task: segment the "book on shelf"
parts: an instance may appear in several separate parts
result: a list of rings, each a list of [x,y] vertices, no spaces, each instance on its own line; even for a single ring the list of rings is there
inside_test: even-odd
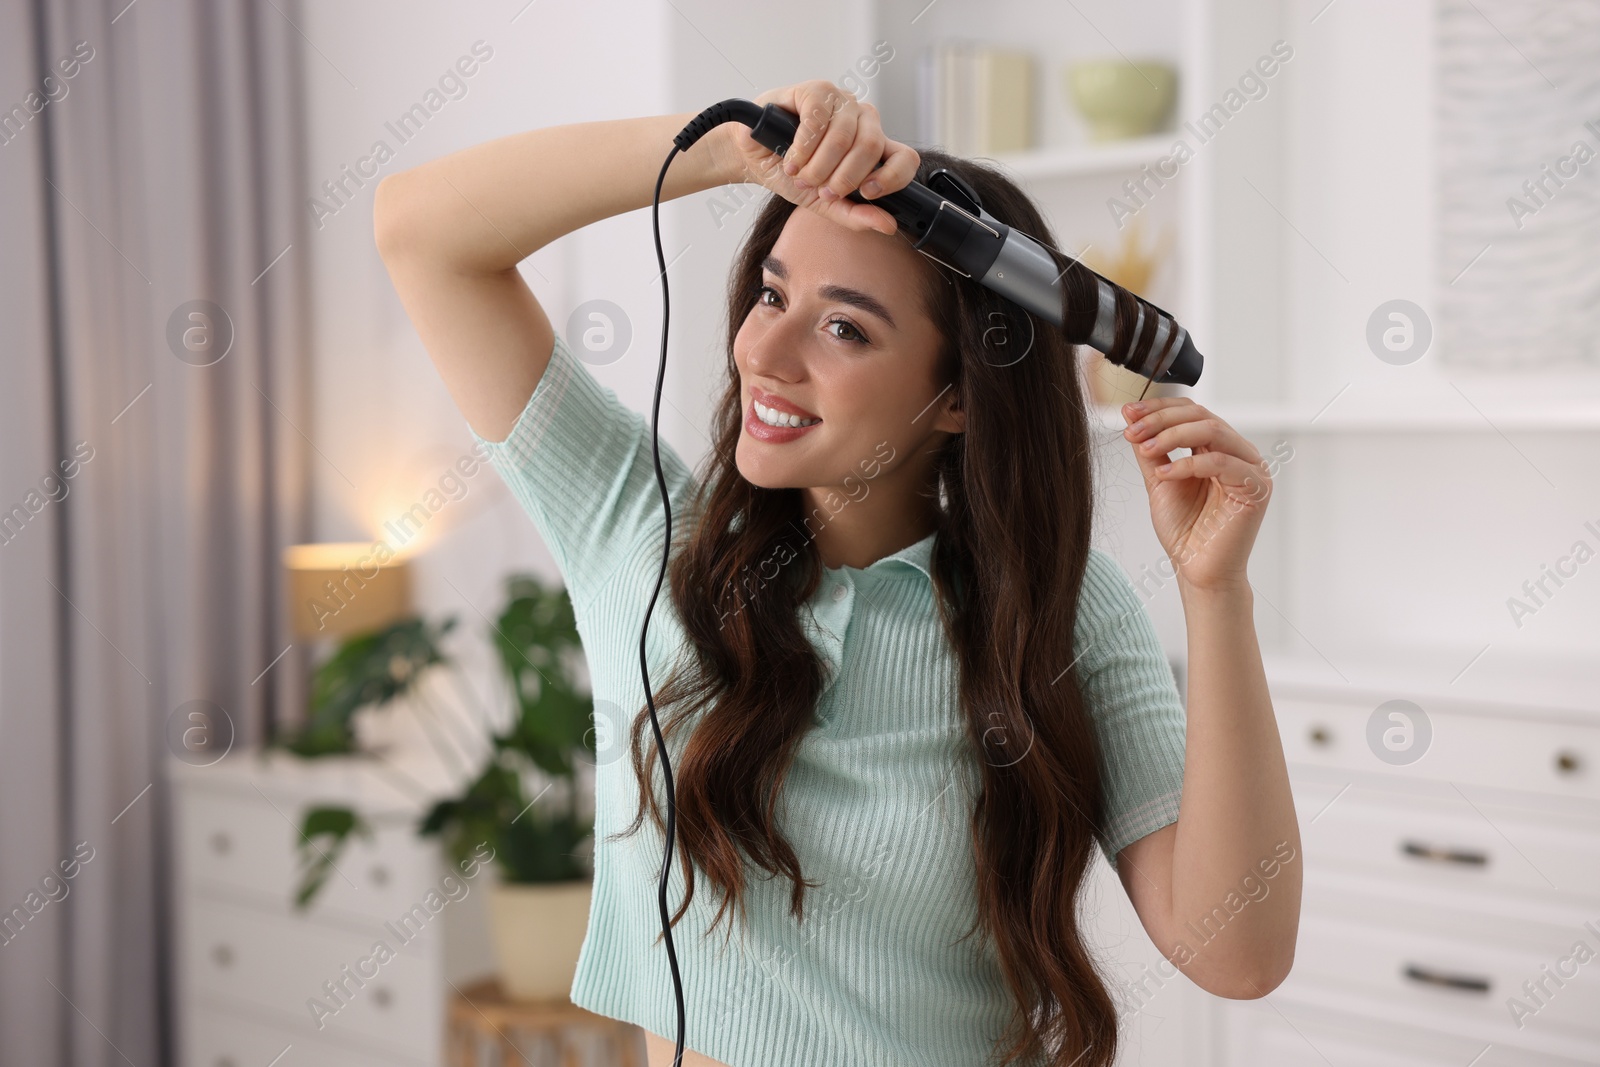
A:
[[[1030,53],[989,47],[965,40],[953,39],[927,46],[919,56],[917,76],[918,134],[923,144],[939,146],[955,154],[988,156],[1036,148],[1034,112],[1036,62]]]

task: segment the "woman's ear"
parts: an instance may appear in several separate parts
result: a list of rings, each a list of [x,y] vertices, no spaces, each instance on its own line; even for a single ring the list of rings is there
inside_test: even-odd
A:
[[[965,431],[965,416],[962,408],[959,394],[953,386],[949,391],[942,408],[940,416],[934,428],[951,433],[961,433]]]

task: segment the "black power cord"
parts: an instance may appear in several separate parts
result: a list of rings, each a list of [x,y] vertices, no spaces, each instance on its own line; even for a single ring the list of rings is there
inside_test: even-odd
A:
[[[676,1000],[677,1036],[672,1067],[681,1067],[685,1040],[685,1008],[681,977],[673,941],[667,899],[667,890],[675,837],[675,791],[671,769],[649,679],[646,646],[649,621],[666,573],[672,539],[672,515],[669,491],[661,468],[659,442],[659,411],[667,356],[670,303],[666,264],[660,233],[659,213],[661,193],[668,170],[680,151],[686,152],[707,132],[726,121],[740,121],[753,126],[759,122],[764,110],[750,102],[738,99],[721,102],[704,110],[674,137],[674,146],[664,161],[654,189],[652,208],[652,225],[663,293],[661,349],[651,413],[653,462],[665,516],[665,526],[661,567],[644,618],[640,634],[640,665],[646,699],[666,788],[665,845],[658,886],[658,905]]]
[[[685,1009],[681,977],[673,941],[667,901],[668,878],[673,854],[675,830],[675,793],[670,763],[654,704],[647,663],[646,638],[650,618],[666,572],[672,537],[672,515],[669,491],[661,468],[659,443],[659,412],[667,355],[669,307],[668,279],[660,232],[659,215],[661,192],[668,169],[681,148],[675,144],[663,164],[655,186],[652,210],[652,223],[663,292],[663,310],[661,348],[652,407],[652,455],[665,515],[665,528],[661,568],[645,614],[640,634],[640,663],[647,704],[656,741],[657,753],[665,779],[667,803],[664,853],[658,887],[658,903],[676,1000],[677,1034],[673,1067],[681,1067],[684,1049]]]

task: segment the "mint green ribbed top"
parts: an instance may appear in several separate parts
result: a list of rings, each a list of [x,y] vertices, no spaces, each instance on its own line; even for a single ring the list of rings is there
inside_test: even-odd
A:
[[[972,1067],[987,1062],[1012,1010],[996,953],[979,933],[955,945],[977,916],[969,814],[979,783],[977,757],[965,736],[954,661],[937,618],[930,569],[933,535],[862,568],[830,568],[801,621],[829,669],[814,727],[799,746],[785,789],[782,825],[806,876],[824,884],[808,891],[800,924],[789,914],[790,882],[762,874],[748,883],[748,921],[706,936],[717,898],[702,874],[689,910],[673,931],[686,1004],[685,1046],[734,1067],[886,1067]],[[503,443],[475,437],[543,537],[567,584],[588,664],[597,722],[595,876],[590,918],[570,996],[576,1004],[676,1040],[676,1006],[656,900],[664,839],[647,815],[632,837],[607,840],[632,820],[639,795],[627,751],[627,726],[645,699],[639,667],[639,630],[660,566],[663,518],[648,422],[598,382],[557,333],[549,366]],[[1119,563],[1092,548],[1079,604],[1077,658],[1106,763],[1107,821],[1098,844],[1113,864],[1118,849],[1177,820],[1185,744],[1185,711],[1153,625]],[[648,648],[651,682],[660,687],[685,639],[665,583],[651,615]],[[674,530],[684,529],[694,476],[663,439],[660,462],[673,500]],[[669,912],[682,900],[684,885],[676,857],[669,878]],[[644,747],[663,798],[649,724]],[[682,735],[668,749],[676,773]]]

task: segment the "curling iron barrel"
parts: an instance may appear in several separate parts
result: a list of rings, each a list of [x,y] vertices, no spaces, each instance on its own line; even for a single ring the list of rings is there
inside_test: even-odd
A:
[[[1187,331],[1167,312],[1117,285],[1070,256],[1063,271],[1044,244],[986,214],[975,191],[955,173],[941,168],[930,179],[935,188],[913,181],[903,188],[870,200],[854,189],[848,198],[887,210],[917,251],[1003,296],[1058,327],[1064,326],[1062,278],[1071,270],[1082,270],[1093,280],[1097,307],[1087,335],[1067,337],[1072,343],[1085,343],[1151,381],[1193,385],[1198,381],[1204,362]],[[787,152],[799,127],[797,116],[783,108],[735,98],[713,105],[694,118],[674,140],[684,152],[713,127],[730,120],[749,125],[751,138],[780,156]],[[1117,360],[1116,306],[1119,292],[1134,300],[1137,312],[1130,340]],[[1153,320],[1155,330],[1146,341],[1147,320]]]

